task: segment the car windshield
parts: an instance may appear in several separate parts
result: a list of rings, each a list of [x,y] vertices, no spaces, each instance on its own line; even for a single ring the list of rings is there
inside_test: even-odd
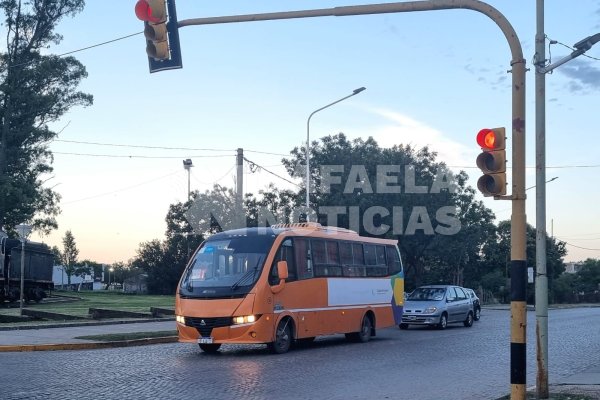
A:
[[[443,299],[446,291],[444,288],[418,288],[412,292],[408,298],[408,300],[413,301],[438,301]]]
[[[232,287],[253,285],[260,274],[269,249],[273,241],[273,237],[257,236],[250,237],[237,237],[206,241],[199,250],[185,271],[181,286],[190,291],[196,288],[219,287]]]

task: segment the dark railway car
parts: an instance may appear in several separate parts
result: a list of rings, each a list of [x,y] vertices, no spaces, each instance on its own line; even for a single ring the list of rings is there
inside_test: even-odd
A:
[[[46,245],[39,243],[29,241],[25,243],[24,272],[24,298],[27,302],[32,300],[38,302],[42,300],[54,287],[52,279],[54,260],[54,255]],[[8,301],[12,302],[20,299],[22,245],[19,240],[6,238],[1,238],[0,259],[1,263],[0,272],[0,301]]]

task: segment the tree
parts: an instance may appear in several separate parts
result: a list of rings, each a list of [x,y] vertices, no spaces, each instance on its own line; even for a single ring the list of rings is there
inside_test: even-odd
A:
[[[466,185],[467,175],[462,171],[455,175],[442,163],[436,161],[436,154],[427,148],[416,149],[409,145],[397,145],[391,148],[381,148],[373,138],[349,140],[341,133],[314,141],[311,146],[311,180],[315,186],[311,191],[311,204],[317,205],[318,221],[324,224],[334,225],[358,231],[362,235],[394,238],[398,240],[405,268],[405,276],[408,289],[426,283],[437,283],[441,280],[464,284],[464,270],[478,260],[480,249],[488,232],[493,231],[493,213],[480,202],[474,200],[474,190]],[[303,178],[303,169],[297,167],[305,163],[304,151],[296,148],[291,152],[292,158],[283,160],[290,176]],[[303,198],[306,192],[303,188],[299,194]]]
[[[511,261],[510,252],[511,246],[510,237],[511,225],[510,221],[501,221],[498,225],[495,235],[489,236],[482,250],[483,255],[483,259],[480,265],[481,270],[489,273],[495,270],[501,271],[503,275],[507,280],[510,276],[510,266]],[[554,280],[558,278],[564,271],[564,265],[563,260],[567,252],[565,243],[550,237],[546,235],[546,247],[547,251],[546,262],[549,292],[552,297],[553,286]],[[536,233],[535,228],[528,224],[526,235],[526,258],[527,267],[533,267],[535,272],[536,260]],[[533,303],[535,295],[534,289],[534,285],[532,283],[528,289],[528,302]]]
[[[59,195],[50,188],[43,186],[52,170],[52,156],[47,144],[58,134],[49,128],[50,123],[55,122],[73,106],[87,106],[92,104],[92,96],[75,90],[81,80],[87,76],[84,66],[73,57],[62,57],[46,53],[51,44],[58,44],[63,38],[54,30],[59,21],[67,16],[73,16],[83,9],[85,0],[2,0],[0,8],[5,14],[6,49],[0,53],[0,194],[0,227],[10,232],[12,227],[24,221],[30,221],[35,229],[45,233],[57,227],[55,216],[59,213]]]
[[[203,239],[203,235],[195,233],[185,214],[191,208],[192,201],[171,204],[166,217],[167,229],[165,233],[166,238],[163,242],[157,239],[140,244],[136,257],[130,263],[131,269],[144,271],[147,275],[148,291],[153,294],[174,294],[180,277],[190,257]],[[208,192],[202,195],[194,191],[192,198],[212,199]],[[219,196],[226,192],[218,189]]]
[[[76,246],[75,238],[70,230],[68,230],[62,240],[63,244],[63,249],[60,255],[61,263],[66,274],[68,279],[68,285],[72,284],[71,283],[71,276],[78,275],[81,273],[78,266],[77,261],[79,251]]]

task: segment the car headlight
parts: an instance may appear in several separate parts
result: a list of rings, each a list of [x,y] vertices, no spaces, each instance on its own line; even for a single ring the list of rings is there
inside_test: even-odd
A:
[[[233,323],[236,324],[240,324],[253,323],[256,321],[257,317],[254,315],[250,315],[246,316],[239,316],[233,317]]]
[[[436,312],[437,311],[437,307],[429,307],[422,312],[425,314],[431,314]]]
[[[184,325],[185,325],[185,317],[180,315],[177,315],[176,318],[176,322],[180,323]]]

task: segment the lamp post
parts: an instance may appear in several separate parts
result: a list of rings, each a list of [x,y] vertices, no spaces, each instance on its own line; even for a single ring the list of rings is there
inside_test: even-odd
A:
[[[32,227],[28,225],[24,224],[20,224],[15,226],[21,242],[21,260],[20,283],[20,315],[23,315],[24,293],[24,286],[25,264],[25,244],[26,240],[32,229]]]
[[[344,97],[326,105],[312,112],[309,116],[307,120],[307,129],[306,152],[306,197],[307,219],[307,223],[309,220],[309,213],[310,205],[309,201],[310,187],[310,160],[309,162],[310,154],[310,121],[313,115],[318,112],[336,104],[344,100],[356,95],[367,89],[365,87],[361,87],[356,89],[350,94]]]
[[[193,167],[193,164],[191,159],[184,159],[183,162],[184,169],[187,170],[188,176],[188,188],[187,192],[188,196],[188,200],[190,200],[190,194],[191,196],[190,187],[190,177],[191,167]]]
[[[546,232],[546,184],[552,180],[546,181],[546,85],[545,76],[556,68],[577,57],[581,56],[593,46],[600,41],[600,33],[589,36],[574,44],[572,53],[553,63],[548,65],[545,51],[544,0],[536,0],[536,28],[534,64],[536,68],[535,72],[535,86],[536,160],[536,259],[535,294],[536,329],[537,344],[536,349],[537,368],[536,383],[536,393],[538,398],[543,399],[549,398],[548,372],[548,290]]]
[[[113,273],[114,269],[112,266],[109,269],[108,286],[108,288],[110,288],[110,284],[111,278],[110,280],[111,274],[112,271]]]

